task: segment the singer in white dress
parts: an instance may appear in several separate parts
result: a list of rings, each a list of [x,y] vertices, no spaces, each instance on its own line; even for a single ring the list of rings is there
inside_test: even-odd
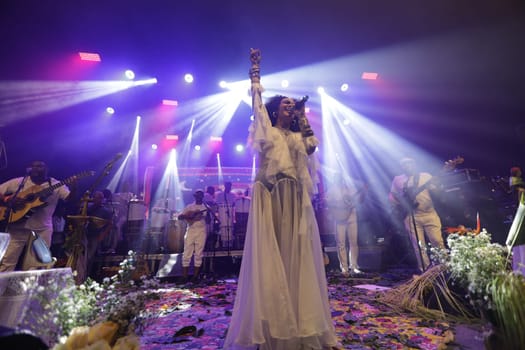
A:
[[[252,68],[250,72],[252,86],[254,121],[250,128],[250,142],[259,155],[259,168],[254,184],[246,238],[236,297],[232,317],[223,349],[328,349],[338,346],[329,305],[321,242],[311,200],[317,178],[316,163],[313,154],[318,142],[304,116],[304,99],[299,102],[291,98],[277,95],[264,106],[261,96],[262,87],[259,83],[259,69],[260,51],[251,49]],[[300,125],[299,132],[294,132],[294,123]]]

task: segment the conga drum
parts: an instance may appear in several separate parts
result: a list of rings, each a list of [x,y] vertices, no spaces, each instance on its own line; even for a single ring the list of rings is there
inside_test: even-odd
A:
[[[187,225],[184,220],[169,220],[167,232],[166,237],[166,243],[169,253],[182,253],[184,248],[184,236],[186,232]]]
[[[170,218],[171,214],[169,210],[165,208],[158,207],[154,207],[151,212],[150,223],[150,227],[155,230],[159,231],[165,228]]]

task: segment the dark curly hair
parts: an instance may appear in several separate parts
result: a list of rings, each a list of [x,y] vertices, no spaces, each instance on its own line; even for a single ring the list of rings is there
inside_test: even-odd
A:
[[[281,101],[285,98],[287,98],[287,96],[280,95],[276,95],[272,97],[265,103],[265,106],[270,118],[272,126],[275,126],[277,121],[277,115]],[[298,132],[300,131],[298,123],[298,121],[294,119],[290,128],[291,131]]]
[[[268,112],[271,122],[272,126],[275,126],[277,119],[277,115],[280,104],[282,100],[282,99],[286,98],[286,96],[280,95],[276,95],[272,97],[265,103],[265,106]]]

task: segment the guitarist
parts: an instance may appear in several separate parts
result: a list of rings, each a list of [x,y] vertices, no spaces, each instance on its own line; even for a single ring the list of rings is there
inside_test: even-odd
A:
[[[358,256],[359,252],[358,243],[358,227],[356,207],[363,199],[365,187],[357,183],[357,181],[350,181],[346,182],[342,176],[338,176],[333,186],[328,192],[326,196],[326,205],[330,211],[335,223],[335,230],[338,258],[343,276],[347,277],[351,274],[357,274],[361,273],[358,266]],[[348,240],[349,253],[347,249],[347,242]]]
[[[203,204],[204,192],[201,190],[197,190],[194,194],[195,201],[191,204],[185,207],[182,212],[178,217],[179,220],[185,220],[188,224],[184,239],[184,245],[182,261],[184,282],[188,277],[188,271],[192,255],[194,256],[194,267],[193,280],[195,281],[199,278],[199,274],[203,258],[203,252],[206,241],[206,219],[208,212],[208,208]]]
[[[410,158],[404,158],[399,162],[403,173],[394,177],[389,195],[389,200],[392,205],[402,208],[405,212],[403,220],[405,228],[408,232],[418,263],[418,269],[422,272],[428,268],[430,261],[427,252],[427,246],[426,239],[428,239],[433,247],[443,248],[444,246],[441,229],[441,222],[433,204],[430,192],[437,188],[432,181],[432,175],[425,172],[417,172],[415,160]]]
[[[68,200],[71,196],[71,190],[65,185],[61,186],[55,189],[45,198],[39,198],[45,203],[41,206],[35,208],[29,218],[25,218],[18,221],[9,223],[12,213],[23,209],[28,204],[24,197],[19,195],[32,188],[45,188],[57,183],[59,181],[48,176],[48,168],[45,162],[41,161],[33,161],[27,171],[25,176],[11,179],[0,185],[0,202],[7,208],[5,217],[3,219],[4,228],[10,235],[10,242],[6,252],[0,264],[0,272],[7,271],[12,271],[16,268],[20,258],[24,253],[24,249],[31,237],[31,231],[35,232],[43,238],[49,247],[51,243],[53,229],[52,220],[52,216],[59,200]],[[34,263],[28,265],[28,269],[38,268],[39,266],[35,256],[33,250],[29,249],[30,260]],[[72,185],[76,182],[72,181]]]

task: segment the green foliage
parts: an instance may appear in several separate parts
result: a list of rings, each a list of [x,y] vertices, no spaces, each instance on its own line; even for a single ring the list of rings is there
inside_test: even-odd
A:
[[[462,235],[456,234],[452,234],[448,237],[447,242],[450,249],[433,249],[433,259],[440,263],[445,265],[453,280],[468,291],[468,297],[474,305],[478,307],[491,308],[491,298],[487,287],[497,275],[506,270],[508,266],[507,253],[507,248],[497,243],[491,243],[491,235],[484,230],[478,234],[469,233]]]
[[[498,275],[491,281],[488,288],[491,295],[498,327],[495,334],[499,341],[499,345],[505,345],[501,348],[510,349],[525,349],[525,333],[522,326],[525,325],[525,279],[523,275],[518,274],[511,272],[506,272]]]
[[[522,329],[525,322],[525,277],[510,270],[509,253],[506,247],[491,242],[490,235],[484,230],[478,235],[472,234],[460,235],[454,234],[449,236],[448,240],[449,250],[434,250],[434,259],[446,266],[455,282],[466,288],[468,292],[467,296],[474,305],[482,308],[482,314],[486,316],[493,327],[493,331],[487,339],[486,344],[487,349],[525,349],[525,334]]]
[[[147,300],[158,297],[157,291],[159,284],[157,280],[142,276],[138,282],[132,279],[137,263],[136,254],[130,250],[127,258],[120,263],[120,269],[116,275],[111,278],[105,278],[102,284],[90,279],[77,286],[71,274],[55,275],[48,280],[44,286],[38,284],[36,280],[25,280],[26,288],[33,289],[32,304],[39,307],[31,307],[29,318],[33,321],[26,328],[31,330],[36,334],[46,334],[47,343],[51,345],[58,341],[61,336],[67,336],[73,328],[81,326],[91,326],[99,322],[108,321],[113,321],[119,324],[118,336],[120,336],[134,332],[139,333],[151,318],[156,316],[145,311],[145,304]]]

